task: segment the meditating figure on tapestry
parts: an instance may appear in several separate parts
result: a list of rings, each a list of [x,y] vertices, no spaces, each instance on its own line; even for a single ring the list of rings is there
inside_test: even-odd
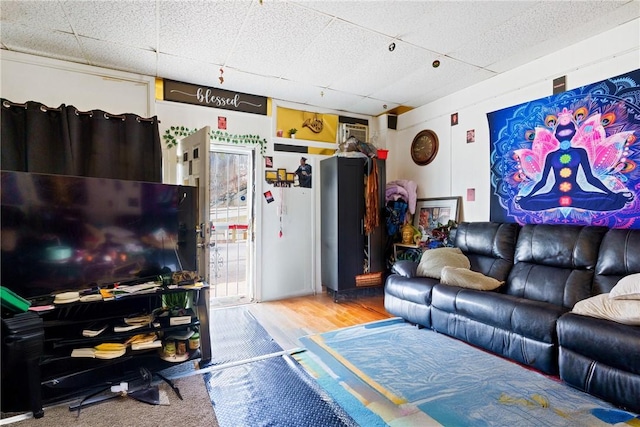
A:
[[[552,117],[547,123],[556,124],[553,131],[537,127],[532,149],[516,149],[514,153],[521,169],[519,176],[523,181],[520,194],[515,200],[516,204],[525,210],[538,211],[559,208],[575,208],[596,211],[615,211],[623,208],[634,199],[634,195],[614,174],[626,165],[618,160],[623,157],[628,144],[632,143],[635,139],[632,132],[619,132],[607,138],[601,122],[600,114],[595,114],[587,119],[578,127],[572,111],[565,108],[558,114],[557,125]],[[543,160],[541,170],[539,160]]]

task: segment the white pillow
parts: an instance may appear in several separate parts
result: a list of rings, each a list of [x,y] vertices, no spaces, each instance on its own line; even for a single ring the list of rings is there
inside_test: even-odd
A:
[[[470,264],[469,259],[465,256],[459,248],[451,247],[445,247],[443,248],[438,248],[425,251],[422,256],[416,272],[417,276],[428,277],[438,279],[440,280],[442,268],[447,266],[470,269]]]
[[[630,325],[640,325],[640,301],[636,300],[621,300],[611,299],[607,293],[604,293],[579,301],[572,310],[573,313],[583,315],[610,320],[620,323]]]
[[[498,280],[494,278],[469,269],[446,266],[442,269],[440,282],[443,284],[478,290],[493,290],[501,286],[504,282]]]
[[[620,300],[640,300],[640,273],[628,275],[620,279],[617,283],[611,290],[609,294],[609,298]]]

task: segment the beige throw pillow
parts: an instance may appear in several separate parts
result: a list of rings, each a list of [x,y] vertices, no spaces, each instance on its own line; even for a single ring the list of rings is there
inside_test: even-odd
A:
[[[622,300],[640,300],[640,273],[628,275],[620,279],[617,283],[611,290],[609,297],[613,299]]]
[[[465,256],[459,248],[448,247],[425,250],[422,256],[416,272],[417,276],[428,277],[437,279],[441,279],[441,270],[446,266],[470,269],[470,264],[469,259]]]
[[[611,299],[607,293],[594,296],[577,302],[572,310],[573,313],[592,317],[605,319],[628,325],[640,325],[640,301],[636,300],[621,300]]]
[[[463,268],[459,268],[446,266],[442,270],[440,282],[443,284],[478,290],[486,290],[484,291],[494,290],[501,286],[504,282],[478,272]]]

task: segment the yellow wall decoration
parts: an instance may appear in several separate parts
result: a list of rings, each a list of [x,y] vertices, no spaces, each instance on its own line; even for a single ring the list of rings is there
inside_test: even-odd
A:
[[[317,113],[291,109],[281,107],[277,107],[276,132],[281,129],[283,138],[289,138],[289,130],[293,128],[297,128],[296,138],[304,140],[324,142],[332,143],[336,143],[338,126],[338,115]],[[306,123],[313,124],[314,120],[318,120],[322,121],[322,130],[318,133],[314,132],[309,126],[302,126]],[[319,125],[316,130],[320,127]]]

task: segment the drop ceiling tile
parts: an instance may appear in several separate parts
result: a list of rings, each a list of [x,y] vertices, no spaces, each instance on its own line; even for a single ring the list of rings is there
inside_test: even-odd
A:
[[[441,65],[437,68],[433,68],[431,64],[426,64],[412,72],[400,78],[394,83],[384,87],[370,95],[377,99],[386,99],[402,105],[406,105],[414,107],[418,107],[418,105],[409,101],[421,93],[429,93],[442,87],[465,78],[469,74],[474,72],[477,68],[464,63],[447,58],[441,58]]]
[[[394,0],[384,1],[306,1],[296,2],[304,6],[324,13],[330,16],[338,17],[343,20],[361,27],[369,29],[391,37],[400,36],[406,32],[407,28],[412,28],[420,25],[424,15],[437,6],[435,2]]]
[[[429,3],[432,7],[424,16],[421,24],[414,27],[408,27],[402,37],[404,41],[444,54],[475,39],[485,32],[487,28],[491,28],[502,24],[517,14],[521,14],[537,2],[527,1],[442,1]]]
[[[372,98],[366,97],[354,104],[348,105],[348,111],[355,113],[366,115],[377,116],[385,113],[390,110],[399,106],[399,104],[389,103],[379,100]]]
[[[3,22],[0,31],[2,42],[8,49],[23,53],[81,63],[88,63],[81,50],[76,37],[72,34],[51,30],[36,28],[19,24],[7,23]]]
[[[62,0],[61,3],[67,14],[72,27],[76,34],[86,37],[123,44],[144,49],[156,49],[157,42],[156,37],[156,15],[155,2],[143,1],[86,1]]]
[[[205,0],[199,1],[180,2],[176,1],[158,2],[159,14],[159,52],[171,54],[213,63],[224,64],[234,46],[246,15],[251,7],[251,2],[225,2]]]
[[[323,89],[321,88],[302,83],[289,81],[284,79],[274,79],[269,87],[267,96],[281,100],[305,104],[307,100],[312,99],[315,95],[320,93]]]
[[[151,76],[156,76],[157,62],[155,52],[148,50],[140,49],[104,41],[80,37],[79,40],[90,64],[96,66],[146,75]]]
[[[414,96],[407,98],[407,105],[416,106],[416,107],[424,105],[442,98],[474,85],[495,76],[496,74],[485,69],[477,68],[479,69],[472,70],[459,77],[460,78],[453,79],[447,84],[439,85],[441,86],[434,85],[427,91],[414,92]]]
[[[307,96],[305,103],[308,105],[328,109],[335,109],[334,105],[342,105],[346,106],[358,104],[364,97],[347,93],[335,91],[328,89],[322,89],[310,87]],[[342,111],[349,112],[347,111],[356,112],[352,110],[345,109]]]
[[[177,56],[164,54],[158,54],[157,76],[163,78],[188,83],[211,87],[215,86],[218,82],[219,71],[220,65],[205,62]]]
[[[279,79],[272,77],[268,77],[240,71],[228,68],[223,68],[224,70],[223,76],[224,80],[223,84],[217,83],[216,87],[223,89],[256,95],[269,97],[270,88],[274,82]]]
[[[546,43],[548,48],[544,50],[539,50],[538,55],[550,53],[570,45],[576,41],[564,36],[572,25],[580,25],[588,19],[593,19],[600,14],[608,14],[615,8],[621,5],[617,2],[540,2],[524,13],[519,14],[503,24],[493,27],[464,46],[450,53],[451,57],[480,66],[485,67],[513,56],[517,56],[531,47]]]
[[[330,22],[330,18],[320,13],[285,2],[265,2],[261,5],[254,4],[243,26],[233,52],[224,65],[237,69],[254,70],[258,73],[264,75],[280,76],[284,74],[290,63],[295,62],[309,50],[314,49],[315,43],[319,35]]]
[[[352,72],[369,59],[377,52],[388,53],[387,47],[389,38],[340,20],[334,20],[328,26],[313,42],[292,61],[291,66],[285,68],[282,77],[292,80],[298,80],[302,82],[312,83],[319,86],[326,86],[340,78],[344,75]],[[361,75],[359,80],[363,80]]]
[[[601,12],[594,15],[595,10],[591,4],[589,8],[584,8],[583,4],[578,4],[578,9],[573,9],[570,15],[578,17],[573,25],[555,29],[562,32],[562,46],[551,46],[547,40],[540,42],[525,49],[510,57],[505,58],[489,65],[487,67],[496,72],[504,72],[526,63],[567,46],[584,40],[586,35],[590,34],[595,35],[636,18],[640,17],[640,1],[629,2],[614,9],[610,9],[614,2],[599,3],[594,6]]]
[[[16,23],[28,25],[32,28],[37,29],[54,29],[66,32],[71,32],[71,28],[65,16],[64,11],[59,2],[47,1],[12,1],[2,0],[0,8],[0,15],[2,22],[2,26],[6,23]]]
[[[392,53],[388,49],[388,44],[380,45],[378,51],[369,55],[359,66],[340,74],[337,80],[328,87],[336,90],[340,90],[365,96],[374,96],[374,98],[383,99],[376,94],[380,89],[393,85],[406,76],[412,74],[417,70],[427,67],[431,68],[432,61],[439,58],[437,54],[400,41],[395,41],[396,47]]]

